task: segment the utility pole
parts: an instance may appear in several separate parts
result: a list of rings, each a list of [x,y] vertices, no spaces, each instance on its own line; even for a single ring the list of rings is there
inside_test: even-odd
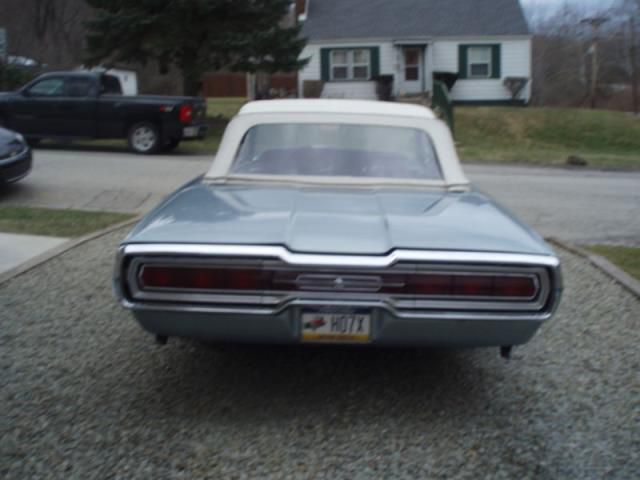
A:
[[[599,31],[601,26],[609,20],[608,17],[591,17],[582,20],[581,24],[589,24],[592,28],[592,36],[593,36],[591,49],[592,61],[592,66],[590,96],[590,105],[593,110],[596,106],[596,100],[599,81],[599,58],[598,54],[599,44]]]
[[[633,15],[631,15],[629,20],[630,32],[630,48],[631,70],[631,82],[632,90],[633,108],[636,115],[640,114],[639,84],[638,86],[639,80],[637,60],[636,31],[635,19]]]

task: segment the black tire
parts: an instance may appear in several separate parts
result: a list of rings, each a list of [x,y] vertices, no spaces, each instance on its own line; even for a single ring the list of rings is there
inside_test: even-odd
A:
[[[162,143],[159,130],[157,126],[150,122],[138,122],[130,127],[127,137],[129,146],[134,153],[141,154],[151,154],[155,153],[159,150]]]
[[[181,141],[181,139],[169,139],[163,146],[162,150],[166,152],[170,152],[176,149],[179,145]]]

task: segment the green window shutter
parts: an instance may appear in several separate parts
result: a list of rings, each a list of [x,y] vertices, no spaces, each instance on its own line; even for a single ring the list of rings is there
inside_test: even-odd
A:
[[[380,75],[380,51],[379,47],[370,47],[371,67],[371,79],[375,78]]]
[[[501,78],[501,45],[499,44],[497,45],[492,45],[492,78]]]
[[[468,46],[464,45],[459,45],[458,53],[459,63],[459,78],[464,79],[468,78]]]
[[[330,59],[331,49],[325,48],[320,49],[321,63],[321,79],[326,82],[329,82],[331,78],[330,71]]]

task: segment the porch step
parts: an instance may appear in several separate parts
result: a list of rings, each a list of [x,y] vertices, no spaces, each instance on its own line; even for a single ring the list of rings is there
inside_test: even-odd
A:
[[[409,94],[401,95],[396,98],[396,101],[402,103],[416,104],[428,107],[431,107],[432,103],[432,96],[430,92],[426,92],[419,94]]]

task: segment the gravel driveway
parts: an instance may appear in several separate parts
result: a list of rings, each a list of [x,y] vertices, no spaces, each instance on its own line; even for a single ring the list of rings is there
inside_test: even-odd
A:
[[[497,349],[466,351],[307,349],[227,347],[221,350],[194,342],[172,339],[164,349],[153,342],[114,301],[109,284],[114,249],[122,230],[80,247],[0,287],[0,386],[1,390],[0,477],[13,479],[40,478],[330,478],[489,478],[628,479],[640,477],[640,303],[581,258],[562,252],[567,291],[558,316],[527,346],[516,350],[511,362],[500,360]]]

